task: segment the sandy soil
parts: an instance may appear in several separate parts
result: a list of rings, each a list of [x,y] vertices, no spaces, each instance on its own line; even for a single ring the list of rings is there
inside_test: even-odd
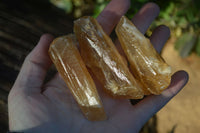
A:
[[[174,46],[173,46],[175,39],[170,39],[166,46],[165,47],[162,53],[162,55],[166,61],[166,62],[172,66],[174,70],[186,70],[189,74],[190,77],[187,86],[165,107],[157,114],[158,118],[158,132],[161,133],[169,133],[173,128],[175,129],[174,133],[195,133],[200,132],[200,79],[200,57],[194,54],[192,54],[188,57],[184,59],[182,59],[174,49]]]

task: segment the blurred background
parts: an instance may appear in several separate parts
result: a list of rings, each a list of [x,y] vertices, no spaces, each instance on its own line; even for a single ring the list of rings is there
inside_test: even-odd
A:
[[[141,133],[192,133],[200,131],[200,107],[198,106],[200,102],[200,88],[199,90],[200,82],[200,33],[200,0],[131,0],[131,6],[126,15],[131,19],[137,11],[147,2],[156,2],[160,7],[160,14],[147,31],[146,36],[150,36],[155,28],[156,27],[163,24],[169,26],[171,32],[171,36],[161,53],[166,62],[172,66],[174,72],[178,70],[186,70],[189,74],[190,77],[189,82],[185,88],[165,107],[148,121],[141,131]],[[8,129],[7,97],[7,96],[16,78],[24,59],[26,56],[36,44],[40,37],[44,33],[52,33],[55,37],[73,32],[73,20],[85,15],[90,15],[96,18],[108,3],[111,0],[1,0],[0,3],[0,80],[0,132],[5,133]],[[47,80],[55,73],[55,69],[52,68],[49,72]]]

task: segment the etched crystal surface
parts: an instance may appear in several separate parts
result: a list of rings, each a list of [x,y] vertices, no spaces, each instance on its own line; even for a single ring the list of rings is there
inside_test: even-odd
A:
[[[67,35],[69,36],[64,36],[56,38],[52,43],[49,49],[49,54],[58,71],[66,83],[80,107],[83,113],[86,117],[88,119],[92,121],[105,120],[106,118],[106,114],[105,114],[103,106],[98,94],[96,87],[81,57],[77,48],[76,47],[77,42],[75,36],[73,35]]]
[[[149,93],[155,94],[159,94],[165,89],[169,86],[171,79],[171,67],[167,64],[165,62],[162,58],[157,52],[152,45],[149,39],[148,39],[135,27],[133,23],[124,16],[123,16],[118,24],[116,28],[116,32],[121,44],[130,64],[131,69],[137,80],[138,79],[144,86],[144,93],[147,94],[151,94]]]
[[[82,57],[87,66],[88,66],[104,87],[105,90],[110,94],[115,97],[120,97],[132,99],[139,99],[143,97],[143,91],[138,83],[133,76],[126,65],[121,56],[118,52],[111,39],[109,38],[95,19],[91,17],[82,17],[74,22],[74,31],[79,42]]]

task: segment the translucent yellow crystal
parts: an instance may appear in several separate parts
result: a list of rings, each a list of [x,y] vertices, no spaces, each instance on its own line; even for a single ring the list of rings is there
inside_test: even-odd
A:
[[[149,93],[155,94],[159,94],[165,89],[169,86],[171,79],[171,67],[167,64],[165,62],[162,58],[157,52],[152,45],[149,39],[148,39],[135,27],[133,23],[124,16],[123,16],[118,24],[116,28],[116,32],[121,44],[130,64],[131,69],[136,78],[144,85],[144,90],[145,94],[151,94]]]
[[[81,55],[84,61],[98,79],[103,85],[105,90],[110,94],[115,97],[120,97],[132,99],[139,99],[143,97],[143,91],[140,86],[132,75],[122,58],[121,56],[118,52],[111,39],[109,38],[95,19],[91,17],[82,17],[74,22],[74,31],[79,42],[81,53]]]
[[[96,87],[89,73],[86,68],[84,62],[83,62],[78,50],[76,47],[77,42],[75,36],[73,35],[69,35],[67,36],[63,36],[55,39],[52,43],[49,49],[49,54],[58,71],[66,83],[80,107],[83,113],[86,117],[88,119],[93,121],[104,120],[106,119],[106,114],[105,114],[103,106],[98,94]]]

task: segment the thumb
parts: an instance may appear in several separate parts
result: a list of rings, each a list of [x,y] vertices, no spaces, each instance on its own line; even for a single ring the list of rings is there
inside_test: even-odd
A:
[[[12,89],[21,89],[22,91],[29,92],[39,92],[41,91],[40,88],[41,87],[43,83],[43,79],[45,78],[46,72],[50,65],[51,65],[51,61],[48,55],[48,49],[50,44],[53,39],[52,35],[46,34],[42,36],[41,37],[37,45],[36,46],[30,53],[26,58],[22,66],[18,76]],[[34,89],[37,88],[39,89]]]

